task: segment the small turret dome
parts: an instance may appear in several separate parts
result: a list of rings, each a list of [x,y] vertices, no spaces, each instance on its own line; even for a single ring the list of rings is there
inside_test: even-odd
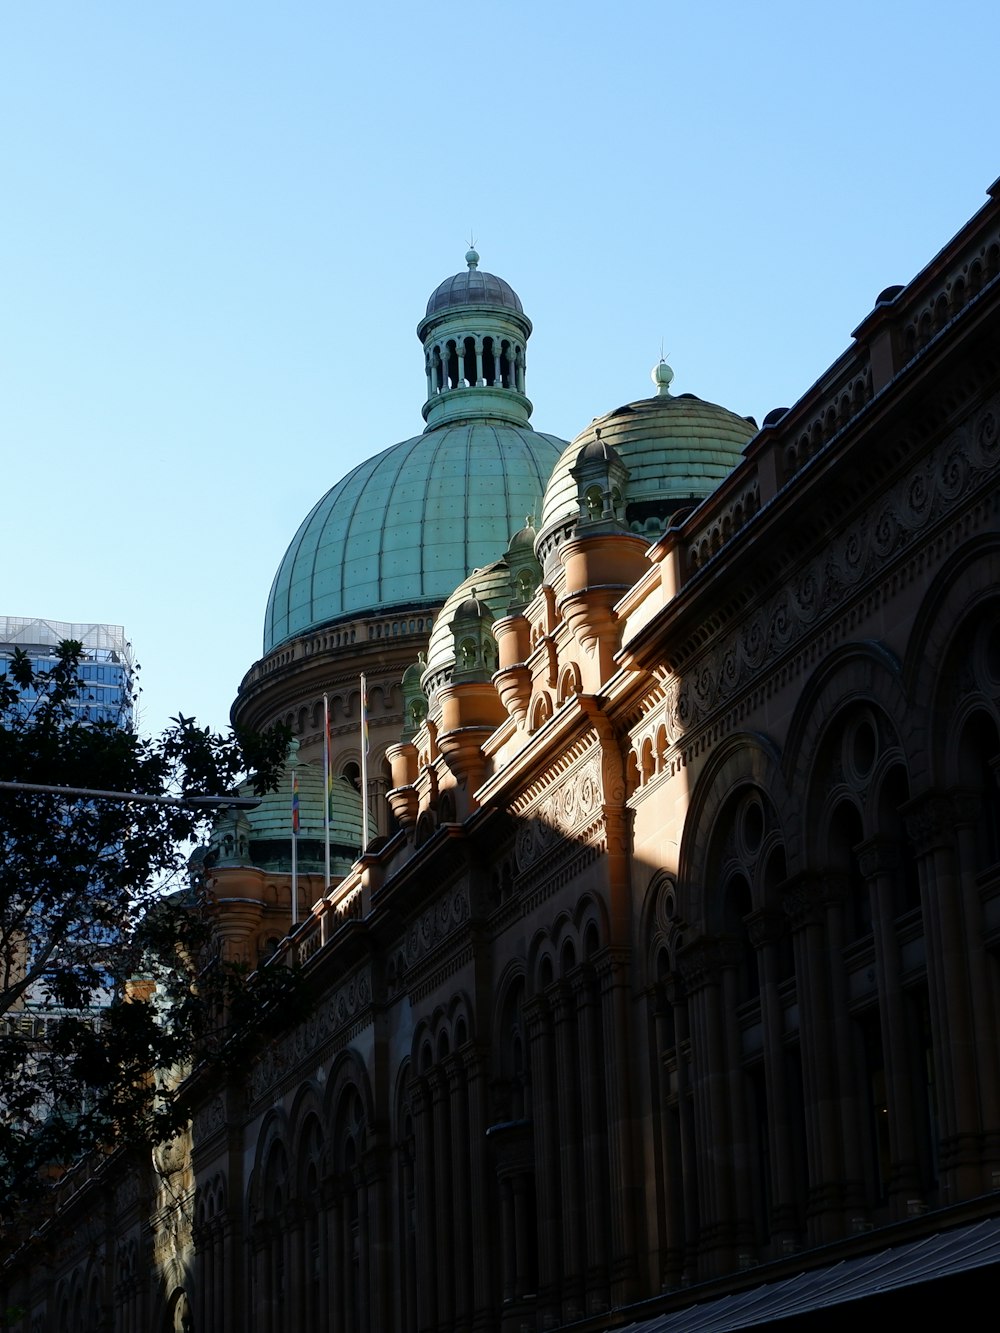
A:
[[[618,452],[602,438],[601,428],[597,426],[593,438],[587,441],[579,451],[576,458],[576,467],[588,463],[599,463],[604,464],[621,461]]]
[[[505,615],[511,598],[510,569],[505,559],[500,559],[475,571],[458,585],[445,602],[434,624],[427,650],[427,662],[422,679],[423,689],[431,703],[437,690],[451,678],[455,663],[455,651],[453,625],[456,619],[470,618],[495,620]]]
[[[690,394],[672,396],[667,389],[674,376],[664,362],[652,372],[658,387],[657,396],[628,403],[595,420],[565,449],[546,486],[536,550],[542,563],[575,526],[580,509],[574,469],[591,457],[596,461],[604,448],[610,448],[628,471],[624,519],[627,528],[654,541],[668,526],[674,515],[708,496],[741,460],[743,448],[757,431],[754,421]]]
[[[291,871],[291,764],[285,768],[276,790],[263,795],[257,808],[246,811],[221,811],[215,822],[208,842],[221,863],[234,862],[280,873]],[[327,781],[321,765],[296,763],[299,801],[298,869],[319,873],[324,869],[325,847],[324,811],[327,798]],[[346,778],[334,777],[329,793],[331,849],[336,873],[344,874],[359,854],[362,843],[362,806],[360,793]],[[247,780],[239,787],[239,796],[253,796],[253,783]]]

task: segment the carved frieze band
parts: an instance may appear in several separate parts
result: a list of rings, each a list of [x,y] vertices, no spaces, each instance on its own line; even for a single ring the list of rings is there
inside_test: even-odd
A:
[[[858,591],[886,562],[909,546],[923,530],[952,513],[996,466],[1000,457],[1000,399],[994,398],[976,418],[958,429],[807,566],[721,644],[667,683],[664,715],[668,738],[672,744],[750,684],[755,677]]]
[[[254,1066],[250,1078],[251,1095],[255,1100],[293,1071],[303,1059],[311,1055],[322,1044],[354,1020],[371,1003],[372,989],[370,969],[364,967],[319,1004],[309,1018],[280,1040],[276,1041],[263,1053]]]
[[[560,842],[589,825],[602,806],[602,788],[600,758],[595,755],[573,772],[565,776],[560,784],[550,789],[543,799],[522,817],[517,830],[515,848],[518,871],[520,876]]]
[[[411,923],[405,937],[404,952],[406,967],[411,968],[436,949],[445,938],[469,919],[470,905],[467,884],[460,884],[451,891],[442,895]]]
[[[200,1143],[225,1125],[226,1118],[224,1105],[221,1097],[215,1097],[199,1107],[192,1118],[192,1129],[194,1144]]]

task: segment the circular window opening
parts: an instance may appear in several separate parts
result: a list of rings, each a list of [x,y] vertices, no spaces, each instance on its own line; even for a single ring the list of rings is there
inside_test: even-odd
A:
[[[764,835],[764,813],[761,804],[756,799],[750,799],[744,806],[741,824],[742,839],[746,852],[753,856],[759,851]]]
[[[878,739],[873,720],[866,715],[858,721],[853,730],[850,741],[850,755],[852,767],[858,777],[865,778],[870,774],[874,765],[878,748]]]

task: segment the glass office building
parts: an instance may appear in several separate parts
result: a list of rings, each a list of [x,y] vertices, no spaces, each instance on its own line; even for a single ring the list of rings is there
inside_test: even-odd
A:
[[[83,646],[79,672],[83,687],[75,704],[80,716],[94,722],[108,721],[126,727],[133,721],[132,687],[134,668],[132,648],[121,626],[103,624],[62,622],[42,619],[7,616],[0,618],[0,675],[5,674],[10,660],[17,648],[27,653],[35,670],[45,670],[55,664],[58,644],[66,640],[79,641]],[[26,694],[24,703],[30,706],[31,699]]]

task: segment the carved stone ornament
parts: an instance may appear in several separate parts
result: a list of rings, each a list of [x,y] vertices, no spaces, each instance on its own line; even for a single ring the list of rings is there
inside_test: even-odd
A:
[[[552,788],[537,805],[520,820],[515,844],[518,869],[523,872],[563,839],[589,824],[602,806],[600,759],[596,755]]]
[[[899,848],[895,841],[887,838],[873,837],[858,847],[858,864],[863,879],[870,880],[878,875],[889,875],[896,871],[900,863]]]
[[[953,842],[954,826],[954,814],[952,801],[945,794],[931,793],[906,810],[904,817],[907,834],[911,840],[918,855],[924,855],[934,849],[950,846]]]
[[[467,888],[462,885],[443,895],[410,925],[405,939],[404,954],[406,966],[411,967],[440,944],[443,939],[467,920],[470,914],[470,906]]]
[[[193,1138],[195,1143],[203,1141],[225,1124],[225,1109],[221,1097],[216,1097],[209,1102],[199,1108],[194,1115],[192,1125]]]
[[[370,968],[360,970],[341,986],[326,997],[305,1022],[297,1026],[293,1031],[271,1045],[256,1062],[250,1076],[251,1096],[256,1099],[287,1075],[323,1043],[348,1024],[370,1004],[372,991]]]
[[[952,513],[996,466],[1000,455],[1000,433],[997,426],[1000,404],[994,399],[975,419],[956,430],[870,508],[723,643],[684,670],[682,680],[674,680],[666,686],[665,727],[672,742],[747,687],[758,674],[881,571],[886,561],[912,545],[926,527]]]
[[[138,1173],[133,1170],[127,1173],[115,1188],[114,1197],[114,1204],[116,1215],[121,1215],[130,1206],[138,1201],[140,1189]]]

